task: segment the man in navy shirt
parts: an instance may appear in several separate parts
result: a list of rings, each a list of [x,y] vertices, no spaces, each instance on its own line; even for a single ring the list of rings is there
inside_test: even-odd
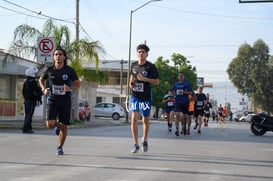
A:
[[[182,128],[180,133],[186,135],[186,123],[188,118],[189,102],[189,94],[193,94],[193,92],[190,83],[186,80],[184,79],[184,75],[181,71],[179,74],[178,72],[178,82],[175,83],[173,87],[173,91],[175,92],[175,112],[176,118],[175,122],[176,126],[176,130],[175,135],[178,136],[179,136],[179,122],[181,122]],[[182,116],[181,114],[182,112]]]

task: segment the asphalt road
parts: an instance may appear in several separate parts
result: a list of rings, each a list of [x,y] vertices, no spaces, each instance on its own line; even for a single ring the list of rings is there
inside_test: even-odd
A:
[[[168,133],[166,123],[152,121],[149,137],[149,151],[145,153],[140,152],[133,155],[130,152],[132,144],[131,134],[129,125],[117,124],[120,126],[114,126],[114,124],[95,127],[85,128],[69,129],[69,133],[64,149],[65,155],[61,156],[55,155],[55,151],[57,142],[57,137],[52,130],[42,129],[35,130],[35,134],[22,134],[20,129],[0,129],[0,176],[2,181],[50,181],[54,180],[61,181],[79,181],[94,180],[98,181],[147,180],[164,181],[169,180],[208,181],[213,180],[229,181],[233,180],[248,181],[273,181],[273,133],[269,132],[262,136],[254,136],[250,131],[248,123],[228,123],[224,128],[215,123],[209,124],[209,127],[203,129],[202,134],[198,134],[195,130],[191,130],[191,135],[176,137],[173,132]],[[140,124],[139,130],[140,136],[142,132],[142,127]]]

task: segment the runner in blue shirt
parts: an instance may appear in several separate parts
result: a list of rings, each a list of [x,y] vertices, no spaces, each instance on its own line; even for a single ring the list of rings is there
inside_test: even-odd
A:
[[[179,136],[179,122],[181,122],[182,128],[180,133],[186,135],[186,123],[188,118],[189,102],[189,94],[193,94],[193,92],[190,83],[186,80],[184,79],[184,75],[181,71],[179,74],[178,72],[178,82],[175,83],[173,87],[173,90],[175,94],[175,112],[176,118],[175,122],[176,126],[176,130],[175,135],[178,136]],[[181,114],[182,112],[182,116]]]

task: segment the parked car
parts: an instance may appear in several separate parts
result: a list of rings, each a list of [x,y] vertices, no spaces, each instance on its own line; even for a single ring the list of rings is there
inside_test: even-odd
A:
[[[239,122],[250,122],[252,117],[252,116],[257,115],[255,113],[251,113],[246,115],[245,115],[239,118]]]
[[[125,112],[124,108],[120,105],[115,103],[110,103],[103,102],[95,104],[94,109],[94,113],[95,117],[111,117],[115,120],[119,120],[120,118],[125,116]]]
[[[79,103],[79,119],[84,121],[87,120],[85,121],[90,121],[91,115],[91,110],[87,101],[85,100],[80,99],[78,103]]]

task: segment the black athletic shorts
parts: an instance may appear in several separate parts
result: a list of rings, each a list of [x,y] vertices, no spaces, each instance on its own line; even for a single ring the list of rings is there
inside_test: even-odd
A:
[[[60,122],[66,125],[71,125],[70,117],[71,113],[71,100],[67,101],[49,101],[47,105],[46,114],[47,117],[45,118],[48,120],[57,120],[58,118],[58,122]]]

